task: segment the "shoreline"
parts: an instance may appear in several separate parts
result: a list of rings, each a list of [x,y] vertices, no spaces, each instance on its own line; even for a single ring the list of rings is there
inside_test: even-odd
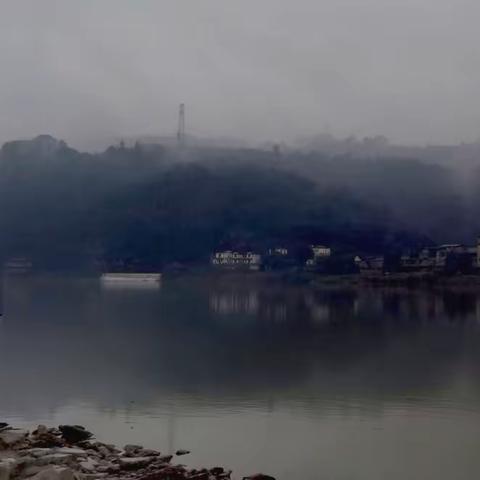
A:
[[[172,459],[190,454],[188,450],[180,450],[166,454],[138,445],[129,445],[119,448],[114,445],[95,441],[93,434],[80,425],[64,425],[57,428],[49,428],[40,424],[35,431],[14,428],[5,423],[0,423],[0,480],[154,480],[233,480],[232,471],[219,466],[207,468],[188,468],[184,463],[174,464]],[[272,476],[261,474],[255,474],[242,479],[245,480],[275,480]]]
[[[328,287],[337,288],[385,288],[398,287],[414,289],[436,289],[465,288],[480,289],[480,275],[469,275],[465,274],[448,276],[436,274],[412,273],[397,273],[369,276],[356,273],[350,274],[327,275],[310,272],[266,271],[259,271],[255,272],[227,270],[219,271],[193,271],[171,276],[166,275],[166,279],[199,278],[226,283],[245,282],[246,278],[251,283],[273,282],[280,284],[293,285],[317,288],[324,288]]]
[[[163,274],[160,282],[181,280],[190,278],[222,283],[248,282],[252,284],[268,282],[302,287],[319,288],[394,288],[398,287],[410,289],[470,289],[475,290],[480,289],[480,275],[466,274],[459,274],[450,276],[437,274],[423,273],[397,273],[372,275],[352,274],[340,274],[330,275],[301,271],[240,271],[232,270],[193,269],[180,272],[167,272]],[[100,276],[82,271],[70,271],[65,272],[51,271],[35,271],[20,273],[14,273],[4,272],[5,277],[16,278],[39,278],[46,277],[76,278],[88,280],[101,280]]]

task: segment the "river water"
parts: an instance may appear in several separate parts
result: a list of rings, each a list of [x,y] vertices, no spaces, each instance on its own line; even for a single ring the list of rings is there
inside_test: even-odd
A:
[[[400,479],[469,480],[480,476],[480,294],[473,291],[450,291],[362,289],[313,289],[245,278],[180,278],[164,281],[160,288],[105,288],[97,280],[51,277],[6,277],[3,289],[3,315],[0,321],[0,419],[18,425],[82,423],[101,440],[116,444],[139,443],[166,453],[184,447],[193,453],[181,459],[192,466],[229,466],[238,476],[262,470],[281,479],[389,480]]]

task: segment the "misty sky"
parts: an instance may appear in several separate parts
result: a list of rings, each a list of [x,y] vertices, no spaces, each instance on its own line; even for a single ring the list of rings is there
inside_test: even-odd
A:
[[[254,141],[285,140],[326,131],[339,135],[363,135],[385,134],[394,141],[406,143],[443,143],[477,140],[480,136],[480,1],[471,0],[0,0],[0,141],[48,132],[82,148],[101,138],[141,134],[174,134],[179,102],[187,103],[187,129],[193,134],[204,136],[242,136]]]

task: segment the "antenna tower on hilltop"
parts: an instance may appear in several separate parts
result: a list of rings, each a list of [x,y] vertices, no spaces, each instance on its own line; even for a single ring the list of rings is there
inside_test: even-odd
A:
[[[185,124],[185,105],[182,103],[179,108],[179,114],[178,125],[177,138],[178,146],[181,147],[185,146],[186,141]]]

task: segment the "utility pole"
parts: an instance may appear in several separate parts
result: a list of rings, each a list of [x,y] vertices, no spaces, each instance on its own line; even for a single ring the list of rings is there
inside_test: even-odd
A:
[[[179,115],[178,124],[177,139],[178,147],[184,147],[186,142],[185,125],[185,105],[182,103],[179,108]]]

